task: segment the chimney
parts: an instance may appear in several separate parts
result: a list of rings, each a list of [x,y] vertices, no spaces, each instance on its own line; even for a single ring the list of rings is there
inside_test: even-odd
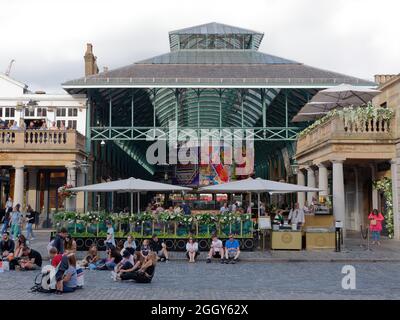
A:
[[[374,76],[375,80],[375,82],[379,85],[381,85],[392,79],[398,75],[394,74],[390,74],[392,75],[385,74],[387,75],[376,75]]]
[[[87,48],[84,56],[85,66],[85,76],[93,75],[98,73],[99,72],[96,61],[97,59],[98,58],[94,56],[93,51],[93,46],[91,43],[87,43]]]

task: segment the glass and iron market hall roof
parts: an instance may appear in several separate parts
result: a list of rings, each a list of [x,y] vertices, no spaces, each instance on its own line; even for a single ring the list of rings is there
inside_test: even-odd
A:
[[[213,22],[211,23],[170,32],[169,36],[171,52],[147,59],[116,69],[63,83],[63,88],[71,93],[80,92],[86,88],[142,88],[171,87],[175,88],[184,87],[250,88],[324,88],[345,83],[362,86],[376,86],[373,82],[337,73],[308,66],[298,62],[259,52],[258,49],[263,37],[263,33]]]

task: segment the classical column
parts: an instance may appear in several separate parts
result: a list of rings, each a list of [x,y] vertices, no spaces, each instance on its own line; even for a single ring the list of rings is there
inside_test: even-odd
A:
[[[24,166],[20,166],[16,165],[15,167],[14,165],[15,171],[14,192],[14,197],[13,201],[14,207],[17,203],[21,205],[21,211],[24,210]]]
[[[345,198],[344,181],[343,164],[343,160],[333,160],[332,163],[333,187],[333,212],[336,220],[342,222],[343,226],[343,233],[344,235],[346,230],[345,221]]]
[[[305,176],[302,170],[299,169],[297,173],[297,184],[303,186],[305,185]],[[298,192],[297,195],[297,201],[299,204],[299,205],[301,209],[304,205],[305,199],[305,192]]]
[[[398,240],[400,240],[400,224],[399,203],[399,191],[398,178],[397,167],[398,169],[397,159],[393,159],[391,162],[391,168],[392,190],[392,196],[393,210],[394,232],[394,238]]]
[[[67,170],[67,183],[68,185],[72,185],[74,188],[76,185],[76,166],[73,164],[66,166]],[[69,211],[74,211],[76,208],[76,199],[75,197],[71,197],[73,198],[66,199],[66,205],[65,203],[66,208],[65,209]]]
[[[318,164],[318,176],[319,174],[318,181],[318,185],[321,190],[319,193],[319,196],[327,196],[328,194],[328,171],[325,165],[321,164]]]
[[[372,188],[372,203],[373,209],[378,209],[378,190],[377,190],[374,188]],[[372,164],[370,165],[371,169],[371,177],[372,181],[375,181],[376,179],[376,165],[374,164]]]
[[[41,210],[37,207],[37,168],[30,168],[28,171],[28,188],[27,205],[29,204],[34,210],[39,211]]]
[[[307,186],[313,188],[317,187],[316,186],[316,182],[314,169],[310,168],[312,167],[307,167]],[[307,195],[307,199],[308,205],[310,205],[312,201],[313,197],[316,197],[316,192],[308,192]]]

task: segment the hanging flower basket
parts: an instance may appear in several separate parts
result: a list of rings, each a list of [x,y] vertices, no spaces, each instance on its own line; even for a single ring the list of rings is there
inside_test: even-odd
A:
[[[58,191],[59,195],[65,199],[69,199],[75,197],[76,197],[77,193],[70,190],[74,186],[66,184],[58,188]]]

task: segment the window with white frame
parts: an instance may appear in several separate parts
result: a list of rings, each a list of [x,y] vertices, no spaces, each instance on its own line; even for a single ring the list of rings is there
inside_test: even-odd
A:
[[[69,108],[57,108],[56,117],[56,122],[58,127],[61,127],[62,122],[67,129],[72,129],[76,130],[77,128],[78,112],[78,108],[74,108],[73,107]]]
[[[5,113],[4,117],[7,118],[14,118],[15,116],[15,108],[11,107],[6,107],[5,109]]]
[[[39,108],[35,109],[37,110],[37,117],[46,117],[47,115],[47,108]]]

